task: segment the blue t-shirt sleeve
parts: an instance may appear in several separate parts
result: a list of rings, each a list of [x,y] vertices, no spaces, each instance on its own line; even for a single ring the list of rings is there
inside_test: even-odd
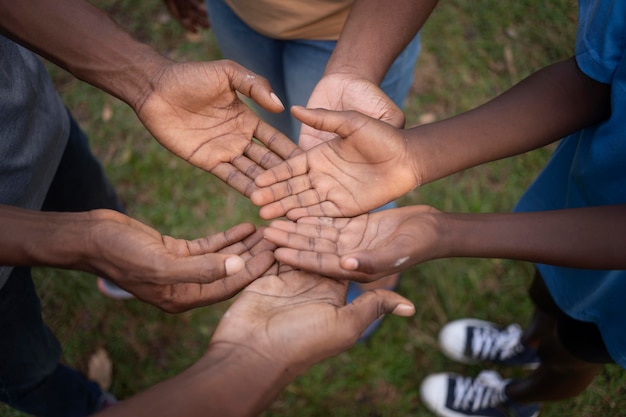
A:
[[[624,52],[626,29],[626,0],[579,0],[579,18],[576,43],[576,59],[579,67],[589,77],[599,82],[608,84],[612,82],[615,72]]]

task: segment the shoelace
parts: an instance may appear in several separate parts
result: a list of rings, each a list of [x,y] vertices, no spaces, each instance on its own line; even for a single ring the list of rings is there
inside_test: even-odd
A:
[[[497,373],[493,371],[483,371],[475,379],[460,376],[456,378],[455,382],[453,408],[460,410],[467,410],[476,411],[483,408],[494,407],[506,401],[507,399],[504,389],[507,381],[503,381]]]
[[[471,355],[476,358],[483,359],[499,359],[504,360],[513,356],[520,352],[524,349],[520,342],[522,331],[520,327],[516,324],[512,324],[502,330],[495,328],[481,328],[477,327],[473,329],[471,345]]]

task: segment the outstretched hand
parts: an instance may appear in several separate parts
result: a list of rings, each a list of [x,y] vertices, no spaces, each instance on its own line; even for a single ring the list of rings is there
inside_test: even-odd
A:
[[[241,348],[245,351],[252,350],[262,358],[275,364],[277,368],[302,371],[321,360],[339,354],[354,345],[367,326],[382,315],[390,313],[401,316],[411,316],[415,311],[413,304],[399,294],[386,290],[368,291],[346,306],[347,283],[298,270],[282,267],[278,275],[267,275],[258,279],[242,291],[219,324],[210,342],[209,350],[224,347],[228,350]]]
[[[338,111],[354,110],[385,122],[395,127],[400,128],[404,127],[405,119],[404,114],[381,89],[370,81],[356,76],[353,74],[336,73],[326,75],[320,79],[313,91],[307,104],[306,108],[321,108]],[[332,133],[316,129],[303,123],[298,143],[305,151],[335,137]]]
[[[90,248],[90,254],[80,268],[111,280],[140,299],[169,312],[179,312],[217,302],[231,297],[255,279],[262,275],[274,262],[272,251],[276,246],[263,239],[261,230],[255,232],[253,224],[240,224],[224,232],[191,241],[164,236],[154,229],[122,214],[108,210],[93,211],[95,221],[89,233],[95,243]]]
[[[260,189],[251,193],[251,201],[260,208],[260,216],[266,220],[285,215],[292,220],[307,216],[350,217],[371,211],[405,194],[419,184],[405,137],[402,130],[354,111],[336,112],[319,109],[312,110],[294,106],[292,113],[302,122],[322,131],[333,132],[340,136],[290,158],[256,177],[255,183]]]
[[[435,258],[439,253],[438,245],[440,233],[440,226],[434,215],[437,211],[433,208],[425,206],[413,206],[374,212],[351,218],[326,218],[312,217],[302,218],[296,223],[278,220],[271,223],[264,233],[265,238],[275,243],[278,247],[275,251],[275,257],[280,262],[309,271],[315,271],[324,275],[342,279],[350,279],[362,282],[374,281],[392,273],[403,271],[420,262]]]
[[[133,107],[144,125],[165,148],[193,165],[212,173],[243,194],[249,196],[254,187],[253,180],[261,172],[297,152],[297,147],[285,136],[262,120],[238,97],[237,92],[249,97],[268,111],[277,112],[283,111],[283,105],[273,93],[267,80],[231,61],[223,60],[214,62],[196,63],[168,63],[159,68],[152,84],[153,88]],[[263,145],[251,140],[257,138]]]

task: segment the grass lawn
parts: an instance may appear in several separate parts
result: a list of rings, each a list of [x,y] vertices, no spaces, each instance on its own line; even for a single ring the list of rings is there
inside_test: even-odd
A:
[[[287,388],[264,415],[268,417],[431,416],[419,399],[419,384],[430,372],[453,371],[475,375],[481,367],[460,365],[447,360],[436,348],[436,335],[441,326],[454,318],[479,317],[502,323],[515,321],[525,325],[533,308],[524,293],[533,272],[530,264],[501,260],[454,259],[429,262],[405,272],[398,291],[413,301],[418,311],[411,319],[387,317],[373,339],[318,365]],[[415,72],[415,82],[405,109],[409,126],[448,117],[478,105],[545,65],[573,54],[577,11],[575,0],[538,1],[450,0],[442,1],[423,31],[423,50]],[[95,153],[99,156],[132,216],[172,236],[191,238],[220,231],[246,220],[261,224],[255,206],[218,180],[168,153],[155,142],[126,105],[52,67],[50,71],[67,105],[90,136]],[[123,399],[181,371],[201,355],[228,301],[174,316],[137,301],[113,301],[100,296],[91,275],[48,269],[36,269],[35,274],[46,320],[65,346],[64,361],[84,371],[92,354],[102,347],[109,353],[114,365],[112,392]],[[469,170],[418,189],[400,200],[401,205],[428,204],[444,210],[468,212],[508,211],[550,156],[550,149],[541,149],[528,154]],[[220,57],[210,31],[190,37],[171,19],[161,1],[97,0],[97,4],[108,10],[121,25],[174,60],[206,60]],[[625,373],[618,366],[607,366],[583,394],[572,400],[545,405],[542,416],[614,416],[626,414]],[[22,415],[0,405],[0,417]],[[505,376],[518,376],[520,371],[500,369]]]

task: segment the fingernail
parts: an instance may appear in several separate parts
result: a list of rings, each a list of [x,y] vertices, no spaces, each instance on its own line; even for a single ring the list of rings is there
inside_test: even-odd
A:
[[[244,266],[244,261],[239,257],[228,257],[225,262],[225,266],[226,274],[228,275],[232,275],[242,270]]]
[[[343,265],[344,269],[351,270],[355,270],[358,268],[359,264],[358,260],[355,258],[347,258],[343,263]]]
[[[279,105],[284,109],[284,106],[282,102],[274,92],[271,92],[270,97],[271,95],[272,100]]]
[[[408,317],[414,315],[415,313],[415,308],[413,305],[407,304],[400,304],[396,306],[396,307],[392,312],[393,315],[404,317]]]

